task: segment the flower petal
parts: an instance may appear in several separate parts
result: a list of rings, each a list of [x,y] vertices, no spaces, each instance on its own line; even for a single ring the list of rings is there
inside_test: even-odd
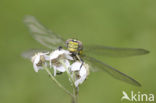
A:
[[[67,54],[65,55],[67,59],[72,60],[74,60],[73,57]]]
[[[70,66],[70,62],[68,60],[64,60],[66,61],[64,62],[66,67],[69,68]]]
[[[60,65],[62,66],[56,67],[58,66],[53,66],[53,69],[54,67],[57,71],[61,72],[65,72],[65,70],[64,66]]]
[[[33,64],[33,69],[34,67],[35,72],[39,72],[37,71],[39,70],[36,64]]]
[[[62,50],[58,50],[58,49],[54,51],[50,54],[50,60],[58,58],[59,56],[64,54],[66,58],[66,59],[73,60],[73,59],[70,55],[71,53],[69,51],[61,49]]]
[[[76,71],[80,70],[80,65],[81,67],[82,63],[78,61],[74,62],[71,66],[71,71]]]
[[[54,76],[56,76],[57,69],[54,65],[53,67],[54,71]]]
[[[78,85],[83,83],[85,80],[88,74],[87,70],[89,69],[88,66],[85,66],[88,64],[84,63],[83,66],[82,63],[79,61],[74,62],[71,66],[71,71],[76,72],[74,71],[78,71],[78,74],[75,74],[79,77],[76,77],[76,79],[74,83],[77,88],[78,86]],[[81,64],[82,66],[82,67],[80,69]]]
[[[34,64],[38,64],[38,63],[40,60],[40,55],[36,55],[34,58]]]
[[[85,67],[83,66],[82,65],[80,72],[79,70],[79,75],[82,77],[87,75],[87,72]]]
[[[34,67],[35,72],[37,72],[42,69],[44,69],[40,66],[35,65],[37,64],[33,64],[33,69]]]
[[[37,72],[41,69],[43,69],[42,64],[43,63],[44,63],[46,67],[47,65],[44,60],[45,58],[45,60],[49,60],[49,56],[47,54],[49,53],[37,53],[36,55],[32,57],[33,66],[35,71],[36,72]],[[41,66],[38,66],[39,63]],[[42,56],[42,57],[41,58],[41,56]],[[41,62],[41,63],[40,64],[40,62]]]
[[[80,86],[78,85],[81,84],[85,81],[86,77],[87,76],[82,76],[80,79],[76,80],[74,84],[75,84],[76,87]]]
[[[73,60],[73,59],[70,55],[71,53],[69,51],[61,49],[62,50],[58,50],[58,49],[54,51],[50,54],[50,67],[53,67],[54,71],[54,74],[55,76],[57,71],[64,72],[66,71],[66,69],[61,62],[63,62],[66,67],[69,68],[70,66],[70,62],[67,60]]]
[[[65,52],[61,50],[56,49],[58,50],[53,51],[50,55],[50,60],[55,59],[59,57],[59,55],[61,55]]]

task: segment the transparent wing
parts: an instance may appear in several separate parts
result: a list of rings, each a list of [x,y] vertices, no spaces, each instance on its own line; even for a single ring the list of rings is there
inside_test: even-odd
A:
[[[87,52],[87,54],[100,55],[114,57],[127,57],[132,56],[143,55],[149,53],[149,51],[144,49],[134,48],[117,48],[113,47],[99,46],[86,46],[85,48],[85,52]]]
[[[40,43],[46,47],[47,47],[51,49],[55,49],[59,47],[57,46],[61,46],[65,43],[63,38],[62,38],[58,35],[55,34],[40,23],[35,17],[31,16],[25,16],[24,21],[24,22],[28,28],[35,40],[36,40]]]
[[[35,49],[32,49],[25,51],[20,55],[23,57],[27,59],[31,59],[31,57],[35,55],[35,54],[40,52],[45,53],[50,52],[47,50]]]
[[[91,68],[93,68],[95,70],[100,69],[106,72],[116,79],[120,80],[133,85],[137,86],[141,86],[141,84],[137,81],[131,77],[125,74],[110,66],[92,57],[85,57],[84,60],[85,58],[86,62],[88,62]]]

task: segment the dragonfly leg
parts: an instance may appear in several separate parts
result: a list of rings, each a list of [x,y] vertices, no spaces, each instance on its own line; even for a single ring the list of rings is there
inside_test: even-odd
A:
[[[78,59],[78,60],[82,62],[80,68],[81,69],[84,63],[83,59],[78,56],[80,55],[76,55],[76,56]]]
[[[83,59],[81,57],[80,60],[82,62],[80,68],[81,69],[84,63]]]

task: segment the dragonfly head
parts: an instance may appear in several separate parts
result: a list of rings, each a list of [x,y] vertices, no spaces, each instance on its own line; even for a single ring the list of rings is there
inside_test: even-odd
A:
[[[79,55],[82,54],[83,47],[82,42],[75,39],[68,39],[66,42],[67,49],[72,53],[78,53]]]

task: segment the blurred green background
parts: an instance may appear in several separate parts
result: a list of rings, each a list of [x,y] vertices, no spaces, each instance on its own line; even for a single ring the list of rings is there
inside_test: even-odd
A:
[[[85,44],[95,44],[118,47],[144,48],[152,52],[148,55],[125,58],[112,58],[100,57],[99,59],[127,74],[133,77],[137,80],[141,82],[142,86],[141,88],[132,86],[114,79],[105,73],[99,72],[95,73],[91,73],[89,77],[84,84],[80,86],[80,94],[79,103],[121,103],[122,91],[126,91],[130,95],[130,91],[145,93],[151,93],[156,94],[156,81],[155,83],[156,75],[156,67],[155,63],[156,51],[155,43],[156,35],[156,0],[77,0],[79,1],[73,0],[0,0],[0,74],[0,103],[70,103],[70,97],[67,95],[52,82],[44,71],[40,71],[39,73],[35,73],[33,69],[32,64],[30,61],[24,59],[20,56],[22,52],[31,48],[41,48],[42,46],[35,41],[31,36],[23,23],[23,17],[28,14],[34,16],[42,22],[42,23],[55,32],[66,38],[70,38],[74,36],[80,40]],[[63,82],[64,78],[58,78]],[[123,103],[127,103],[126,99]],[[63,83],[67,86],[66,82]]]

